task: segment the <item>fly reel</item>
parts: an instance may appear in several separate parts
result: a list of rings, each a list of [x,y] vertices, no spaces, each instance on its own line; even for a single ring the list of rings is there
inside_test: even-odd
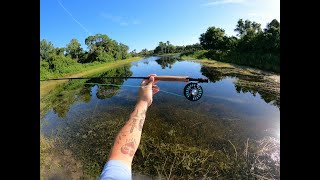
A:
[[[192,83],[188,83],[184,88],[184,95],[187,99],[191,101],[195,101],[199,100],[202,96],[203,94],[203,90],[201,86],[199,85],[201,84],[190,82]]]

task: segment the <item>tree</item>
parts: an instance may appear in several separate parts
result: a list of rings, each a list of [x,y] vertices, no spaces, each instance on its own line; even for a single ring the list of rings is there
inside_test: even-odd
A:
[[[110,39],[107,35],[101,34],[97,34],[94,36],[90,36],[85,39],[85,43],[88,47],[89,49],[87,62],[100,61],[105,61],[103,62],[114,60],[122,59],[127,54],[123,52],[128,50],[128,48],[125,44],[120,45],[114,40]]]
[[[129,47],[127,45],[120,43],[119,46],[120,51],[120,55],[121,59],[126,59],[127,58],[129,54],[128,53]]]
[[[43,38],[40,42],[40,59],[42,60],[46,60],[46,62],[49,58],[49,56],[54,54],[55,53],[55,49],[53,45],[50,41],[48,42],[44,39]]]
[[[280,22],[279,22],[275,19],[274,19],[269,23],[268,23],[266,28],[264,30],[264,43],[266,47],[266,50],[268,50],[268,52],[273,52],[279,54],[280,52]]]
[[[161,42],[159,42],[159,45],[161,49],[161,53],[163,54],[164,53],[165,43],[164,44],[161,40]]]
[[[146,48],[141,50],[141,55],[145,56],[148,55],[148,50]]]
[[[237,38],[233,36],[229,37],[225,36],[224,39],[225,45],[225,49],[228,50],[232,50],[236,48],[238,41],[238,39]]]
[[[67,55],[70,55],[72,59],[76,59],[78,61],[80,57],[81,57],[83,53],[83,49],[80,47],[81,45],[78,41],[77,39],[72,39],[68,45],[67,43],[66,51]]]
[[[235,27],[234,31],[239,33],[236,35],[242,38],[242,37],[247,36],[251,37],[261,32],[261,24],[254,22],[248,21],[250,20],[245,20],[245,22],[241,19],[239,19],[237,23],[236,28]]]
[[[66,48],[61,47],[63,48],[55,48],[55,50],[54,50],[56,55],[64,55],[65,49]]]
[[[132,57],[136,57],[137,56],[136,49],[134,49],[134,50],[130,52],[130,53]]]
[[[274,19],[269,23],[268,23],[266,28],[263,30],[267,31],[272,28],[274,27],[275,28],[280,28],[280,22],[278,20]]]
[[[201,34],[200,39],[199,37],[200,43],[204,48],[204,49],[217,50],[221,50],[225,49],[226,45],[224,41],[225,33],[225,32],[223,29],[219,28],[217,28],[213,26],[214,27],[209,27],[205,33]]]

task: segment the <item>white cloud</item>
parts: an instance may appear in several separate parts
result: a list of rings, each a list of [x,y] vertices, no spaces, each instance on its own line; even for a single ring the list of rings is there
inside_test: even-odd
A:
[[[241,4],[245,3],[246,0],[217,0],[212,2],[201,4],[204,6],[220,5],[221,4]]]
[[[124,19],[124,18],[120,16],[116,16],[106,13],[102,12],[101,14],[100,12],[100,16],[106,19],[110,20],[115,23],[117,23],[121,26],[125,26],[129,25]]]

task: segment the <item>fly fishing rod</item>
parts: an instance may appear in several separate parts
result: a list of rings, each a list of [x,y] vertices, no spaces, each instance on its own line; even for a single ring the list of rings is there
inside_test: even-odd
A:
[[[155,80],[162,81],[189,82],[184,88],[184,95],[187,99],[191,101],[195,101],[199,100],[202,96],[203,92],[203,90],[199,83],[208,83],[208,79],[206,78],[192,78],[188,76],[154,76]],[[39,80],[42,81],[61,80],[68,80],[87,79],[99,79],[103,78],[116,79],[149,79],[149,77],[126,77],[120,76],[122,77],[112,76],[114,77],[108,76],[102,76],[100,77],[85,77],[65,78],[58,78],[43,80]]]

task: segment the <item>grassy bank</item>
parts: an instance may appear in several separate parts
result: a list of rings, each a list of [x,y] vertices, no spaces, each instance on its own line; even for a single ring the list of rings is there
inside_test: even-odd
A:
[[[275,105],[280,108],[280,75],[276,74],[272,72],[262,70],[250,67],[237,65],[236,64],[228,63],[207,59],[195,59],[185,56],[181,58],[183,59],[195,62],[200,62],[202,65],[201,71],[204,75],[208,77],[211,82],[215,82],[220,80],[222,78],[227,76],[232,77],[236,77],[239,79],[235,83],[235,87],[238,91],[249,92],[255,95],[256,91],[260,94],[262,99],[267,103],[271,103]]]
[[[194,51],[182,53],[180,56],[182,59],[198,59],[217,60],[223,62],[231,63],[239,65],[252,67],[267,71],[275,72],[276,73],[280,73],[280,57],[276,55],[272,54],[265,54],[247,53],[231,52],[227,53],[220,51],[214,51],[201,50],[197,51]]]
[[[155,54],[153,55],[163,57],[172,56],[178,55],[181,53],[169,53],[167,54]]]
[[[47,78],[67,77],[79,77],[88,76],[96,73],[102,71],[108,70],[112,68],[115,68],[134,61],[141,59],[141,57],[134,57],[128,59],[109,63],[97,64],[92,63],[91,65],[78,65],[75,67],[69,69],[72,69],[71,72],[62,74],[53,73],[47,76]],[[59,84],[66,82],[68,81],[66,80],[62,80],[60,81],[44,81],[40,82],[40,97],[42,97],[47,93],[50,91]]]

